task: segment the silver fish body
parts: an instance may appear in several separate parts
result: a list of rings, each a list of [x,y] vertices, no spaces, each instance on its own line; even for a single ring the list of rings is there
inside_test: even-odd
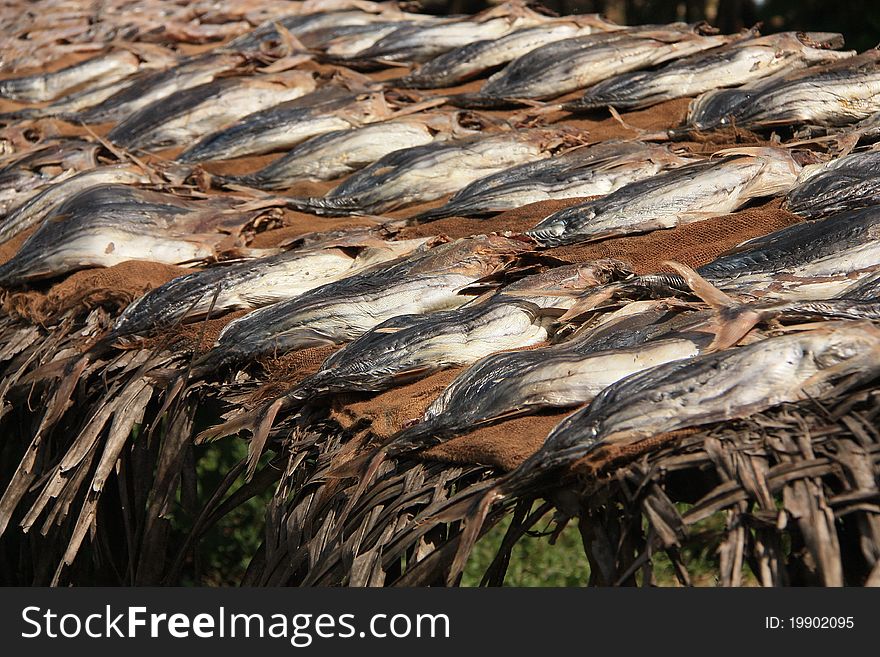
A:
[[[816,298],[828,298],[839,294],[861,276],[868,274],[880,267],[880,208],[870,207],[838,214],[815,221],[798,224],[747,242],[731,253],[722,256],[698,269],[699,274],[726,291],[768,299]]]
[[[788,151],[780,149],[744,149],[739,153],[720,159],[694,163],[625,186],[602,198],[564,209],[546,218],[527,233],[545,246],[556,246],[672,227],[732,212],[752,199],[786,192],[795,184],[800,168]]]
[[[726,36],[700,36],[683,24],[675,24],[654,29],[645,28],[597,34],[558,41],[533,50],[512,62],[500,72],[492,76],[475,96],[487,100],[545,99],[557,97],[598,83],[612,76],[658,64],[722,45],[730,40]]]
[[[547,340],[554,322],[552,315],[543,312],[542,308],[564,306],[568,298],[553,296],[554,291],[580,289],[607,281],[620,273],[619,264],[601,261],[594,264],[565,266],[524,278],[506,287],[484,302],[473,302],[458,309],[426,315],[401,315],[383,322],[329,357],[320,370],[287,395],[286,399],[307,402],[316,396],[345,391],[380,391],[446,368],[467,365],[494,352],[534,345]]]
[[[97,156],[101,145],[76,139],[66,139],[41,146],[11,157],[0,170],[0,216],[4,216],[36,195],[47,185],[61,181],[77,172],[94,168],[98,165]]]
[[[440,21],[432,25],[411,25],[402,27],[390,33],[366,49],[358,53],[359,58],[394,61],[423,62],[452,49],[464,46],[474,41],[501,37],[521,27],[533,26],[548,21],[547,17],[542,16],[522,7],[516,7],[511,11],[501,5],[477,16]]]
[[[437,88],[451,86],[465,82],[488,70],[511,61],[537,48],[559,40],[605,31],[611,31],[622,28],[597,16],[583,16],[573,20],[562,19],[541,25],[520,29],[496,39],[486,39],[474,42],[442,54],[430,60],[400,81],[401,86],[413,88]]]
[[[610,78],[588,89],[582,98],[564,105],[564,109],[575,111],[611,106],[620,109],[637,109],[680,97],[695,96],[715,89],[738,86],[762,79],[784,70],[789,71],[818,63],[822,63],[852,56],[855,52],[841,53],[814,46],[827,44],[842,45],[842,36],[838,34],[795,33],[791,32],[739,40],[717,49],[676,60],[655,71],[638,71]]]
[[[188,59],[169,69],[139,74],[132,84],[126,86],[96,105],[69,117],[75,121],[90,124],[122,121],[150,104],[168,97],[177,92],[210,82],[222,73],[235,69],[244,63],[245,58],[237,54],[205,55]]]
[[[873,50],[826,66],[813,67],[790,74],[782,74],[738,89],[709,92],[692,101],[686,122],[686,129],[709,130],[734,125],[745,128],[754,129],[795,124],[807,124],[829,126],[843,126],[866,118],[880,110],[880,51]]]
[[[227,159],[288,149],[314,136],[337,130],[341,130],[383,119],[390,113],[381,92],[369,93],[364,97],[339,88],[328,88],[315,91],[293,100],[250,114],[231,126],[207,135],[177,157],[178,161],[189,163],[211,160]]]
[[[294,71],[280,75],[248,78],[224,78],[182,91],[146,106],[115,127],[107,136],[111,142],[128,149],[135,148],[153,150],[187,143],[261,109],[297,98],[315,89],[315,81],[311,74]]]
[[[215,346],[196,366],[196,373],[215,372],[218,367],[260,356],[279,355],[295,349],[349,342],[387,319],[404,314],[423,314],[456,308],[470,299],[458,293],[462,288],[499,269],[511,256],[525,248],[523,243],[496,236],[481,236],[454,242],[418,252],[404,259],[383,265],[314,289],[298,297],[257,310],[228,324],[221,333]]]
[[[139,58],[131,52],[120,50],[96,57],[73,65],[58,71],[19,78],[0,80],[0,96],[15,100],[35,103],[54,100],[63,94],[88,84],[96,82],[111,83],[127,77],[139,70]]]
[[[501,353],[488,356],[477,362],[456,378],[428,408],[419,423],[399,433],[386,448],[388,454],[394,455],[427,447],[464,432],[509,418],[532,414],[547,408],[571,408],[587,403],[608,386],[629,375],[657,365],[694,356],[710,339],[670,338],[619,349],[582,354],[563,345],[530,351]]]
[[[577,148],[561,155],[509,168],[471,183],[452,196],[445,205],[420,215],[418,220],[427,220],[453,216],[478,216],[495,213],[546,200],[606,195],[629,183],[655,175],[664,170],[688,163],[687,159],[673,154],[667,148],[633,141],[610,141],[586,148]]]
[[[137,168],[126,165],[113,165],[86,170],[47,187],[21,205],[13,209],[0,223],[0,243],[7,241],[12,237],[38,223],[57,206],[70,197],[92,187],[110,183],[123,184],[145,184],[149,182],[149,176]]]
[[[377,244],[368,241],[369,246],[337,246],[335,240],[329,245],[319,244],[227,266],[217,266],[182,276],[152,290],[126,308],[113,325],[112,338],[132,335],[148,335],[171,325],[211,315],[217,316],[233,310],[258,308],[296,297],[317,287],[357,273],[369,267],[405,255],[425,243],[424,238]]]
[[[391,153],[346,180],[323,197],[311,199],[305,204],[306,208],[319,214],[376,213],[435,199],[458,190],[477,179],[515,165],[549,156],[556,144],[553,130],[534,129],[529,131],[508,132],[488,136],[436,142]]]
[[[378,161],[391,153],[429,144],[436,140],[433,132],[423,121],[403,119],[372,124],[352,129],[335,130],[311,138],[296,146],[288,153],[255,173],[226,179],[235,182],[269,190],[284,189],[302,180],[332,180],[350,174]]]
[[[833,160],[824,165],[815,165],[805,168],[798,183],[786,196],[784,207],[794,213],[812,219],[852,209],[876,204],[880,199],[880,152],[870,151],[852,154]]]
[[[128,260],[144,260],[172,264],[182,264],[212,257],[223,236],[220,231],[239,227],[254,217],[254,213],[230,212],[229,204],[223,201],[205,201],[195,203],[167,195],[122,185],[105,184],[84,190],[58,206],[22,245],[14,257],[0,267],[0,285],[8,287],[77,270],[86,267],[106,267]]]
[[[560,472],[601,445],[633,443],[665,432],[748,416],[784,402],[794,402],[822,394],[829,389],[831,381],[848,373],[869,371],[880,367],[880,334],[875,327],[862,323],[830,323],[813,331],[767,339],[745,346],[665,364],[631,376],[607,388],[586,408],[568,417],[549,434],[542,448],[512,473],[502,490],[513,490],[539,476]]]

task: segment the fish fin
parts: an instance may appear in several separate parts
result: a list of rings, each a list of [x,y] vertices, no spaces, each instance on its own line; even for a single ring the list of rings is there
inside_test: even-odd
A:
[[[733,307],[739,305],[736,301],[713,285],[704,278],[698,274],[695,270],[688,266],[674,261],[665,261],[662,264],[671,268],[684,278],[690,289],[713,309],[720,309]]]
[[[691,290],[715,311],[715,318],[706,326],[716,336],[706,350],[707,353],[726,349],[738,343],[762,318],[762,314],[745,304],[741,304],[714,286],[689,266],[672,261],[662,263],[673,269],[684,278]]]
[[[593,291],[586,296],[578,300],[560,317],[560,321],[568,321],[593,310],[604,302],[609,300],[613,297],[614,293],[623,288],[617,284],[616,286],[609,286],[601,290]]]

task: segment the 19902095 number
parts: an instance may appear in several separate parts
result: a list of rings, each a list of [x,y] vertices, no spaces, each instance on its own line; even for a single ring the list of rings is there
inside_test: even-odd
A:
[[[846,617],[814,617],[808,616],[802,617],[794,616],[789,619],[791,628],[796,629],[850,629],[854,627],[854,617],[850,616]]]

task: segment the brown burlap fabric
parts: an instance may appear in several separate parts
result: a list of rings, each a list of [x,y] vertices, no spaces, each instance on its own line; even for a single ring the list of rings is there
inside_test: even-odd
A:
[[[7,295],[3,303],[4,311],[38,323],[43,323],[77,306],[89,308],[104,304],[122,308],[148,291],[193,270],[171,265],[142,261],[127,261],[109,268],[84,270],[73,274],[53,285],[45,292],[38,291],[14,292]]]

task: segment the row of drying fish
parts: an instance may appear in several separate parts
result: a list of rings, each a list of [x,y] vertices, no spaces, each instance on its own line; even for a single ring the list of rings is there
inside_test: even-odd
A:
[[[386,210],[456,192],[445,205],[410,219],[386,223],[387,228],[449,215],[483,216],[549,198],[591,197],[588,201],[567,207],[544,218],[524,234],[535,248],[549,248],[671,228],[734,212],[756,199],[785,195],[784,208],[811,219],[875,204],[880,192],[876,175],[880,160],[877,151],[858,152],[823,163],[802,165],[796,153],[784,148],[738,148],[705,158],[672,151],[668,147],[631,141],[576,147],[557,157],[534,158],[548,155],[568,136],[557,131],[542,128],[443,142],[441,147],[427,145],[391,153],[354,175],[328,196],[295,204],[333,215]],[[58,276],[86,267],[111,266],[132,258],[189,266],[223,257],[259,256],[261,252],[247,249],[246,235],[255,222],[272,220],[288,202],[281,198],[255,202],[235,195],[185,198],[178,193],[148,189],[152,174],[133,164],[108,164],[86,169],[30,195],[8,213],[0,228],[0,241],[37,227],[8,262],[0,266],[0,283],[7,288]],[[24,176],[43,163],[78,157],[93,165],[96,148],[86,142],[75,141],[37,151],[0,172],[0,178]],[[269,261],[287,264],[296,251]],[[251,267],[262,262],[254,260],[242,266]]]
[[[683,130],[703,130],[731,124],[754,128],[802,122],[834,126],[864,119],[880,110],[876,100],[877,54],[833,50],[843,44],[838,34],[718,35],[701,25],[617,26],[597,17],[550,18],[515,4],[501,6],[477,16],[446,19],[359,9],[294,15],[258,28],[244,36],[199,55],[183,56],[144,43],[133,43],[56,72],[0,81],[0,96],[29,102],[54,101],[47,105],[12,111],[6,118],[60,117],[75,122],[117,124],[107,137],[122,148],[145,150],[189,146],[180,160],[193,162],[285,150],[320,134],[358,128],[372,122],[394,120],[395,109],[375,97],[391,87],[436,87],[457,82],[508,62],[475,93],[449,95],[445,100],[464,107],[491,107],[556,98],[586,88],[585,96],[558,106],[574,112],[600,107],[636,108],[682,96],[697,96]],[[326,84],[313,80],[315,72],[296,68],[318,54],[299,40],[322,45],[357,27],[357,39],[379,26],[393,31],[357,55],[374,61],[418,61],[440,49],[443,53],[408,75],[383,85],[358,76]],[[328,98],[328,86],[351,93]],[[284,47],[267,50],[262,46],[280,40]]]

